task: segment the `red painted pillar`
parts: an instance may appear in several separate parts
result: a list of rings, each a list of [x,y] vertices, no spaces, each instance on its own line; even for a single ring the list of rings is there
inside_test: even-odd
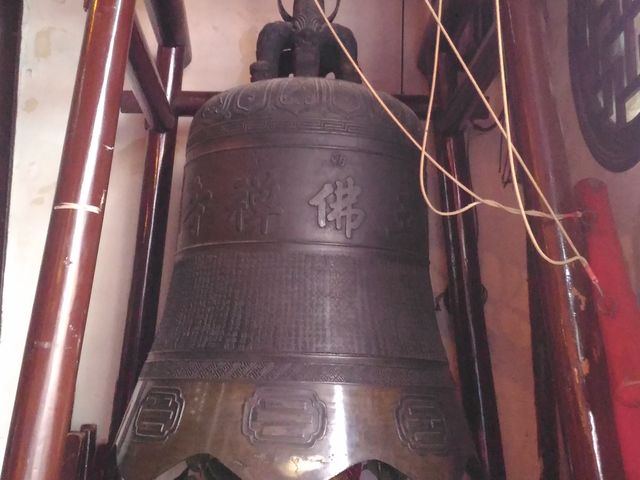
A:
[[[600,328],[603,334],[609,374],[609,380],[618,435],[627,480],[640,480],[640,309],[626,270],[626,265],[608,197],[606,185],[601,181],[594,179],[586,179],[579,182],[575,188],[578,199],[587,214],[587,222],[586,235],[589,261],[600,282],[604,295],[598,302],[598,313]]]

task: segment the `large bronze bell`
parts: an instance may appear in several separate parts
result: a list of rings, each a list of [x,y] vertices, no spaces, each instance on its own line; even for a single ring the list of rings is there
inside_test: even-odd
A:
[[[190,131],[185,172],[179,246],[166,310],[118,439],[118,464],[125,480],[150,480],[186,459],[204,453],[218,460],[223,470],[244,480],[316,479],[327,480],[360,461],[380,460],[416,480],[458,480],[472,451],[436,323],[428,267],[427,214],[418,190],[418,153],[391,122],[367,90],[358,84],[340,80],[295,77],[265,80],[232,89],[211,99],[196,115]],[[409,129],[418,135],[419,121],[409,109],[388,95],[382,98]]]

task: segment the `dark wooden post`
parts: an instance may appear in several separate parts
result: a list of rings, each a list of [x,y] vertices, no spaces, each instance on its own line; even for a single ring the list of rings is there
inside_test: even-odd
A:
[[[468,473],[475,479],[504,480],[506,475],[504,462],[497,404],[484,311],[484,300],[485,294],[482,283],[478,247],[476,212],[472,210],[460,215],[442,218],[449,280],[447,292],[454,328],[458,368],[465,414],[478,454],[478,464],[469,464]],[[436,145],[438,162],[470,189],[472,185],[465,135],[461,128],[463,120],[469,117],[477,105],[466,82],[462,86],[458,85],[454,59],[444,51],[440,56],[440,66],[436,101],[440,107],[436,121]],[[462,208],[472,201],[471,197],[440,173],[439,175],[442,210],[452,211]],[[475,69],[484,88],[488,85],[495,74],[495,67],[491,62],[483,63],[475,62]],[[494,30],[487,35],[475,58],[485,58],[489,44],[496,38]]]
[[[70,424],[78,366],[100,237],[118,117],[118,110],[123,84],[135,4],[135,0],[94,0],[88,15],[57,187],[24,356],[2,476],[3,480],[57,480],[60,475],[66,439]]]
[[[23,4],[22,0],[7,2],[0,2],[0,46],[0,78],[2,82],[0,86],[0,295],[3,290],[3,285],[9,214],[9,209],[13,163],[13,154],[16,118],[16,107],[22,22]],[[2,316],[0,312],[0,326],[2,321]]]
[[[186,14],[185,4],[184,0],[144,0],[159,46],[172,47],[183,47],[183,59],[185,68],[191,61],[192,55],[191,42]]]
[[[175,127],[177,119],[173,112],[161,78],[140,27],[137,18],[135,18],[131,38],[129,53],[130,81],[138,103],[145,114],[147,122],[151,129],[160,132],[165,132]]]
[[[493,480],[505,479],[505,470],[498,413],[484,313],[484,295],[480,272],[475,215],[473,210],[459,216],[443,218],[449,279],[448,291],[450,308],[453,319],[459,371],[464,409],[476,446],[481,466],[481,472],[472,471],[473,478],[485,478]],[[464,133],[460,131],[448,136],[438,135],[437,142],[439,161],[465,185],[472,187]],[[446,210],[456,210],[470,203],[470,197],[441,174],[440,183],[442,204]]]
[[[528,284],[529,314],[531,329],[532,361],[534,380],[534,397],[536,413],[536,418],[538,457],[540,461],[540,471],[539,480],[559,479],[561,458],[559,450],[557,412],[557,407],[555,399],[550,353],[547,349],[549,336],[546,331],[545,322],[545,287],[543,279],[538,272],[540,266],[539,257],[530,241],[527,241],[527,262]]]
[[[583,269],[578,263],[565,267],[553,266],[538,259],[539,282],[545,286],[541,298],[547,337],[545,347],[549,355],[562,429],[574,478],[582,480],[610,479],[617,480],[624,478],[611,408],[604,352],[591,296],[591,287]],[[520,151],[553,207],[557,212],[570,212],[576,209],[573,197],[561,126],[552,93],[543,30],[542,12],[535,0],[504,0],[500,14],[503,21],[509,86],[514,126]],[[549,221],[534,221],[535,231],[543,247],[550,256],[557,259],[566,258],[572,254],[565,240],[554,223]],[[538,209],[543,208],[537,197],[527,188],[528,207]],[[583,243],[580,230],[574,225],[567,225],[570,233],[579,246]]]
[[[148,135],[146,159],[141,196],[141,207],[137,233],[137,245],[133,263],[134,267],[121,357],[120,370],[114,396],[110,433],[110,444],[114,440],[154,337],[160,292],[164,249],[168,216],[177,128],[177,124],[164,134],[151,130]],[[184,51],[182,47],[172,48],[160,46],[158,50],[158,69],[170,102],[181,89],[182,77],[184,66]]]

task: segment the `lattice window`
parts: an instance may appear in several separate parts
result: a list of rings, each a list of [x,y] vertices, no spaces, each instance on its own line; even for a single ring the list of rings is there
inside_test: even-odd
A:
[[[584,136],[594,156],[604,167],[614,171],[623,171],[635,165],[640,159],[640,0],[569,0],[569,48],[573,89],[579,119]]]

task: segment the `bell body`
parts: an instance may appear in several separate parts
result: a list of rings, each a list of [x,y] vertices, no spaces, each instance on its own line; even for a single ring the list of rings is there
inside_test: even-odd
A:
[[[472,451],[436,323],[428,269],[427,216],[418,188],[419,156],[363,86],[340,81],[314,78],[291,78],[262,81],[236,88],[212,98],[196,115],[190,132],[184,181],[179,244],[167,305],[118,440],[118,463],[125,480],[150,480],[188,457],[209,453],[243,480],[273,480],[288,479],[327,480],[362,460],[381,460],[416,480],[458,480]],[[416,133],[420,123],[411,111],[392,97],[383,98],[406,126]]]

